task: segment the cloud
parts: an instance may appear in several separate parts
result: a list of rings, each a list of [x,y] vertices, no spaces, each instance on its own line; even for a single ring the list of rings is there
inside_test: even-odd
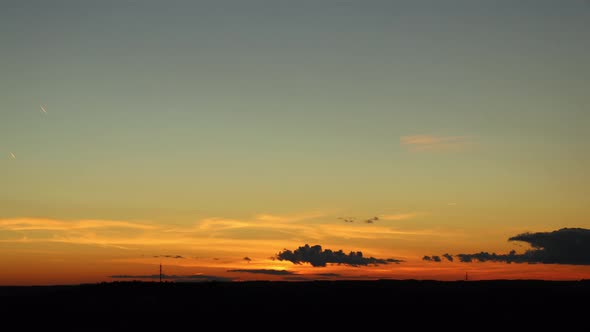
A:
[[[280,275],[295,275],[296,273],[286,270],[261,269],[233,269],[231,270],[227,270],[227,272],[252,273],[255,274]]]
[[[379,219],[379,217],[374,217],[370,218],[366,220],[365,219],[365,223],[372,224],[376,221],[380,220]]]
[[[518,254],[513,250],[506,254],[489,253],[484,251],[478,253],[468,254],[460,254],[454,255],[462,262],[471,262],[475,261],[484,262],[490,261],[495,262],[518,263],[570,264],[573,265],[590,265],[590,230],[579,228],[563,228],[558,230],[550,232],[524,233],[509,238],[508,241],[520,241],[529,243],[533,249],[528,250],[521,254]]]
[[[392,258],[388,258],[384,260],[388,263],[394,263],[399,264],[397,263],[405,262],[403,260]]]
[[[525,252],[524,254],[529,261],[545,263],[584,265],[590,265],[590,230],[579,228],[565,228],[551,232],[523,233],[510,238],[509,241],[520,241],[529,243],[533,249]]]
[[[246,256],[246,257],[243,258],[243,260],[248,262],[248,263],[253,260],[251,258]]]
[[[434,256],[425,256],[421,259],[425,261],[437,262],[441,262],[441,260],[440,256],[432,255]]]
[[[327,214],[320,212],[312,212],[310,213],[306,213],[286,215],[263,214],[259,214],[255,216],[255,220],[266,222],[272,222],[285,223],[302,221],[319,218],[324,216]]]
[[[391,214],[375,216],[364,220],[364,222],[368,224],[372,224],[377,221],[381,220],[394,221],[410,219],[417,217],[420,214],[416,213],[402,213],[398,214]],[[340,217],[337,219],[350,223],[354,222],[357,219],[354,217]]]
[[[400,214],[381,215],[379,218],[382,220],[393,221],[412,219],[418,216],[420,214],[416,213],[402,213]]]
[[[128,250],[138,249],[146,247],[154,247],[158,250],[181,250],[209,252],[214,257],[224,253],[249,251],[253,254],[265,254],[264,248],[282,246],[286,243],[291,243],[289,235],[284,238],[252,238],[241,236],[231,237],[232,227],[226,227],[227,220],[220,220],[222,225],[218,227],[210,225],[216,222],[208,218],[191,225],[173,226],[148,222],[109,220],[60,220],[45,218],[0,218],[0,231],[3,235],[0,239],[0,243],[30,244],[37,243],[57,243],[75,245],[87,245]],[[315,232],[311,226],[305,225],[284,224],[287,229],[294,234],[304,234],[309,235],[306,230]],[[272,224],[263,230],[254,223],[243,222],[245,230],[264,234],[267,230],[279,229],[278,225]],[[298,241],[291,244],[301,243]]]
[[[180,255],[160,255],[158,256],[156,255],[152,257],[157,258],[167,258],[180,259],[184,259],[186,258]]]
[[[453,256],[447,253],[446,253],[441,256],[445,258],[449,261],[452,262],[453,262],[454,259]]]
[[[410,151],[423,152],[448,151],[460,151],[473,144],[467,136],[445,136],[423,135],[410,135],[400,137],[400,144],[405,147]]]
[[[401,262],[401,260],[391,258],[389,259],[380,259],[372,257],[363,257],[363,253],[359,251],[346,254],[341,250],[335,251],[328,249],[323,250],[320,245],[308,246],[310,245],[306,244],[293,251],[285,249],[277,254],[276,258],[279,260],[284,260],[289,261],[295,264],[309,263],[314,267],[323,267],[330,263],[331,264],[342,264],[352,266],[358,266],[375,265]]]
[[[285,238],[283,239],[297,238],[303,235],[314,238],[321,235],[317,233],[317,228],[302,222],[304,221],[317,218],[324,214],[316,213],[315,214],[281,215],[260,214],[251,219],[246,219],[242,220],[221,218],[210,218],[202,219],[196,227],[198,231],[205,231],[209,234],[223,233],[225,235],[230,236],[233,231],[236,237],[242,238],[246,237],[259,238],[262,236],[267,236],[271,232],[275,232],[269,239]],[[180,231],[186,231],[190,232],[195,231],[190,229],[183,229]]]
[[[319,273],[314,275],[320,276],[327,277],[340,277],[343,275],[336,273]]]
[[[36,230],[52,230],[61,231],[104,228],[124,228],[144,230],[149,230],[157,228],[156,226],[152,225],[122,221],[98,220],[90,220],[64,221],[48,219],[28,218],[18,218],[16,219],[0,219],[0,229],[3,230],[13,231]]]
[[[414,239],[445,236],[449,234],[436,229],[408,229],[400,230],[380,221],[368,226],[363,221],[366,217],[352,223],[316,220],[309,222],[280,222],[259,220],[254,218],[246,219],[205,218],[189,224],[169,224],[144,221],[102,220],[64,220],[44,218],[24,218],[0,218],[0,244],[9,243],[16,246],[32,246],[36,243],[45,243],[54,245],[65,253],[70,249],[62,249],[62,245],[77,246],[91,246],[121,250],[139,250],[159,255],[172,252],[183,253],[182,257],[189,258],[197,251],[201,255],[226,259],[240,252],[255,257],[267,257],[269,253],[277,252],[273,248],[296,248],[302,243],[322,243],[326,241],[332,242],[341,240],[352,241],[388,240],[397,239]],[[284,220],[293,220],[312,215],[311,213],[284,217]],[[189,260],[177,259],[178,263]]]

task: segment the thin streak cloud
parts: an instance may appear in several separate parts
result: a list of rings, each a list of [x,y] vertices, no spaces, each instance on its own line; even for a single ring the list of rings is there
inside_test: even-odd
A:
[[[264,269],[230,269],[232,270],[227,270],[227,272],[246,273],[257,274],[278,275],[292,275],[297,274],[291,271],[285,270]]]
[[[256,220],[267,222],[286,222],[284,223],[302,221],[314,219],[322,217],[326,215],[325,213],[317,212],[311,212],[313,213],[308,213],[288,215],[259,214],[255,216]]]
[[[157,226],[145,224],[122,221],[94,220],[66,221],[61,221],[49,219],[36,219],[21,218],[17,219],[0,219],[0,229],[11,231],[36,230],[54,230],[61,231],[87,229],[98,228],[124,228],[150,230],[158,228]]]
[[[400,137],[400,144],[410,151],[419,152],[433,152],[456,151],[461,151],[474,144],[473,143],[469,136],[445,136],[423,135],[411,135]]]
[[[380,218],[382,220],[393,221],[406,220],[415,218],[420,215],[417,213],[402,213],[400,214],[381,215]]]
[[[110,220],[61,220],[34,218],[15,218],[11,219],[0,219],[0,231],[6,235],[0,242],[5,243],[59,243],[75,245],[90,245],[131,250],[156,246],[167,246],[171,251],[189,247],[191,252],[199,250],[216,255],[240,252],[248,253],[249,258],[262,257],[268,254],[263,248],[281,248],[298,245],[303,241],[331,242],[336,240],[413,239],[434,236],[445,236],[449,234],[429,229],[411,229],[399,230],[385,224],[376,224],[369,226],[363,223],[353,224],[336,224],[327,221],[323,223],[314,221],[313,223],[260,221],[255,219],[246,220],[213,218],[206,218],[193,224],[173,227],[164,224]],[[261,238],[259,236],[268,232],[273,235]]]

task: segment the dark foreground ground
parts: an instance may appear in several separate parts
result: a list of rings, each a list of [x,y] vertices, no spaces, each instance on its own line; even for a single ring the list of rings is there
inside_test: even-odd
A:
[[[150,282],[119,282],[73,286],[23,287],[0,287],[0,324],[18,323],[21,331],[31,327],[46,327],[51,330],[94,331],[131,330],[193,331],[225,330],[239,326],[248,330],[252,327],[267,330],[330,328],[361,328],[364,332],[378,328],[386,330],[418,330],[422,327],[450,327],[462,330],[480,330],[488,328],[513,330],[517,326],[530,330],[534,327],[547,328],[553,326],[565,331],[590,331],[590,280],[570,282],[524,281],[487,281],[447,282],[404,280],[381,280],[375,281],[257,282],[154,283]]]

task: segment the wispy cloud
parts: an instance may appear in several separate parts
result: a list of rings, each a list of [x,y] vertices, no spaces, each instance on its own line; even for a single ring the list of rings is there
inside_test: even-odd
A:
[[[233,269],[231,270],[227,270],[227,272],[249,273],[256,274],[279,275],[292,275],[297,274],[291,271],[285,270],[264,269]]]
[[[410,151],[423,152],[452,151],[461,151],[474,144],[472,140],[469,136],[446,136],[424,135],[410,135],[400,137],[400,143]]]
[[[160,249],[198,251],[212,253],[212,255],[227,254],[238,252],[247,252],[258,257],[267,257],[268,253],[263,248],[279,248],[290,243],[301,243],[290,239],[300,232],[306,233],[310,225],[286,224],[288,233],[282,238],[275,238],[262,239],[249,237],[248,233],[264,233],[278,226],[271,223],[267,229],[263,228],[255,221],[250,221],[206,219],[191,225],[170,227],[169,225],[152,223],[110,220],[73,220],[69,221],[39,218],[14,218],[12,219],[0,219],[0,232],[4,233],[0,243],[18,243],[22,244],[45,243],[59,243],[77,245],[85,245],[125,249],[134,249],[154,247]],[[238,234],[231,233],[235,225],[240,226]],[[217,221],[221,222],[221,228],[215,225]],[[243,232],[244,236],[239,234]]]
[[[387,214],[371,217],[363,220],[364,223],[369,224],[373,224],[376,222],[381,220],[392,221],[412,219],[422,214],[420,213],[399,213],[397,214]],[[356,217],[339,217],[338,220],[341,220],[347,223],[352,223],[356,221]]]
[[[381,215],[378,217],[382,220],[393,221],[406,220],[415,218],[419,216],[421,214],[417,213],[400,213],[398,214],[393,214]]]
[[[98,220],[63,221],[48,219],[26,218],[19,218],[17,219],[0,219],[0,229],[3,230],[13,231],[34,230],[62,230],[60,231],[100,228],[123,228],[148,230],[157,228],[157,226],[145,224],[122,221]]]
[[[343,275],[336,273],[318,273],[314,275],[317,275],[315,276],[328,277],[340,277]]]
[[[180,255],[155,255],[154,258],[164,258],[181,259],[185,259],[185,257]]]
[[[260,221],[267,222],[285,222],[283,223],[303,221],[314,219],[326,216],[326,214],[321,212],[313,212],[309,213],[296,214],[286,215],[264,214],[259,214],[255,216],[255,219]]]
[[[227,257],[235,263],[246,262],[257,264],[279,249],[287,247],[296,247],[302,243],[313,241],[317,243],[339,243],[339,241],[367,241],[381,239],[414,239],[426,237],[448,235],[437,230],[421,229],[398,229],[386,223],[367,225],[363,223],[335,223],[333,216],[324,220],[315,217],[319,214],[308,213],[295,216],[266,218],[254,217],[247,219],[205,218],[190,224],[172,226],[162,223],[109,220],[60,220],[44,218],[16,218],[0,219],[0,230],[3,234],[0,243],[12,243],[22,245],[38,243],[50,243],[91,246],[132,250],[148,250],[155,254],[160,255],[177,252],[186,258],[197,253],[211,257]],[[389,218],[395,221],[412,217],[399,214]],[[177,259],[179,263],[186,260]]]
[[[201,219],[196,227],[199,231],[205,231],[212,235],[217,235],[228,234],[233,231],[240,231],[240,237],[245,237],[249,235],[242,231],[248,230],[260,230],[251,235],[260,236],[263,232],[275,231],[277,236],[292,238],[304,236],[314,238],[321,236],[316,229],[304,221],[317,218],[317,215],[305,217],[300,216],[296,217],[288,216],[270,215],[256,215],[253,219],[247,219],[241,220],[237,219],[217,218],[219,217]],[[193,232],[196,230],[186,228],[182,230],[174,229],[174,231],[182,231]]]

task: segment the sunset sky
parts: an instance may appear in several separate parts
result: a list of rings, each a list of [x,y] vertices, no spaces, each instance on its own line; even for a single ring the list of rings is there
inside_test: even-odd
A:
[[[590,182],[590,1],[352,0],[65,1],[7,0],[0,8],[0,285],[65,284],[120,280],[157,276],[160,262],[170,281],[184,280],[433,279],[448,280],[469,279],[590,279],[589,252],[576,256],[571,250],[590,248]],[[540,257],[526,254],[531,242],[507,239],[528,232],[551,232],[564,228],[581,228],[571,233],[548,233],[550,238],[576,245],[558,253],[542,244]],[[485,261],[460,262],[457,255],[485,252],[507,255],[513,249],[525,262]],[[328,258],[324,267],[285,257],[320,244],[319,259]],[[343,251],[338,262],[329,260],[325,250]],[[447,253],[456,259],[423,260]]]

